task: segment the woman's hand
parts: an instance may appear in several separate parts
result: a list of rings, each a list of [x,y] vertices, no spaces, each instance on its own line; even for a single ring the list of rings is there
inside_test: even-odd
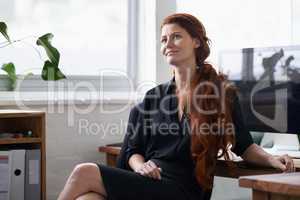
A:
[[[160,174],[162,170],[161,168],[157,167],[157,166],[153,161],[149,160],[148,161],[144,163],[136,170],[134,171],[137,173],[141,174],[141,175],[149,177],[160,180],[161,179],[161,175]]]
[[[295,167],[292,159],[286,154],[287,155],[277,156],[270,156],[269,162],[271,166],[277,169],[279,169],[283,171],[284,172],[293,172],[295,171]]]

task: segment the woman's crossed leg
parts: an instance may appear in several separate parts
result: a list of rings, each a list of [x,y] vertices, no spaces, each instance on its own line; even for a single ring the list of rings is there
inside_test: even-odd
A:
[[[78,164],[74,169],[68,179],[63,189],[58,198],[58,200],[76,200],[74,199],[81,200],[105,200],[107,195],[106,191],[104,187],[102,178],[101,173],[97,165],[93,163],[81,163],[83,164]]]

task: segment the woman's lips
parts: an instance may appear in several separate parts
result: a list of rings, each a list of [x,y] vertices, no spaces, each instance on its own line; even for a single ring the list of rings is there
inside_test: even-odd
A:
[[[169,51],[169,53],[168,51],[166,55],[168,56],[174,54],[175,54],[179,51]]]

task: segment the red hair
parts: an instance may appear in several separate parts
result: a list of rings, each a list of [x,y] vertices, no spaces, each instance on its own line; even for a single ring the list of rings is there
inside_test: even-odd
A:
[[[227,160],[229,160],[229,149],[230,145],[234,145],[234,129],[226,129],[227,124],[232,124],[231,111],[232,100],[236,90],[226,79],[224,75],[218,74],[212,66],[205,61],[210,54],[209,39],[207,38],[205,29],[201,22],[195,17],[189,14],[182,13],[178,13],[169,16],[164,19],[160,28],[167,24],[176,24],[185,29],[191,37],[200,40],[200,46],[196,49],[195,49],[196,61],[198,68],[197,73],[191,81],[191,88],[189,92],[189,98],[179,96],[179,101],[184,102],[183,105],[186,105],[190,112],[188,114],[190,118],[191,132],[191,152],[195,162],[195,173],[198,183],[206,190],[211,189],[213,185],[213,179],[216,166],[217,158],[223,156]],[[216,127],[208,132],[204,132],[201,127],[205,123],[210,126],[214,124],[224,124],[225,126]],[[217,98],[206,98],[194,99],[198,95],[216,95]],[[213,109],[217,112],[207,114],[209,113],[204,112]],[[202,112],[199,113],[200,108]],[[203,85],[200,83],[206,83]]]

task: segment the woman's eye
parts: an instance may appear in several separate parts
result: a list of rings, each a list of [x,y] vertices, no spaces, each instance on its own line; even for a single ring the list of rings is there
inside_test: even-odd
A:
[[[161,39],[161,43],[166,43],[166,39],[164,38],[165,39]]]
[[[181,37],[181,35],[174,35],[174,39],[180,39]]]

